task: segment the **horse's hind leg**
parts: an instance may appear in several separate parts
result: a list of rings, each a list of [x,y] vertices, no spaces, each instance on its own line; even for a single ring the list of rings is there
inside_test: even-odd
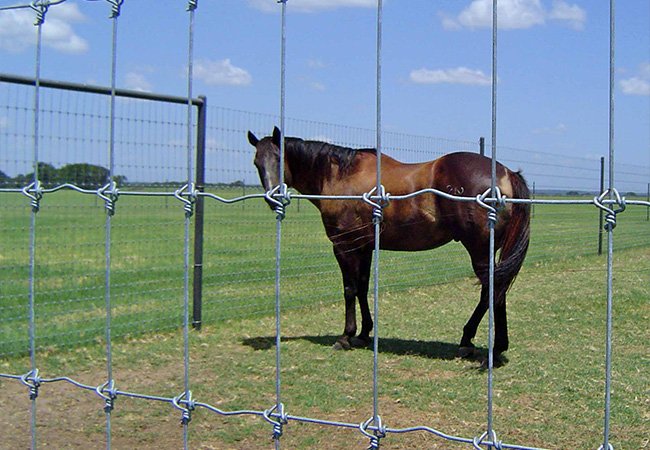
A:
[[[486,285],[482,285],[480,299],[473,313],[463,329],[463,335],[460,343],[458,355],[464,358],[473,356],[475,352],[475,347],[472,341],[476,335],[478,327],[481,321],[489,307],[489,287]]]
[[[334,252],[342,274],[344,290],[345,308],[345,322],[343,334],[337,340],[333,347],[336,351],[342,349],[347,350],[352,347],[351,340],[355,335],[357,330],[356,317],[356,298],[358,290],[358,281],[359,265],[360,261],[357,252],[348,252],[334,245]]]
[[[476,334],[479,325],[482,319],[489,308],[489,285],[482,285],[481,294],[481,298],[472,315],[463,329],[463,334],[459,348],[458,355],[464,358],[475,356],[475,347],[472,341]],[[494,349],[495,363],[500,366],[504,361],[502,353],[508,350],[509,344],[507,321],[505,292],[497,286],[495,289],[497,293],[501,291],[501,298],[495,296],[494,305],[495,332]]]
[[[502,353],[508,350],[509,342],[507,325],[506,302],[506,292],[502,293],[503,298],[495,298],[494,315],[495,313],[495,332],[494,353],[499,359]]]

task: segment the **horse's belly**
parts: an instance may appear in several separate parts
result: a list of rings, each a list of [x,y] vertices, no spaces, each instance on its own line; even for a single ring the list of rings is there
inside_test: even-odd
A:
[[[387,250],[406,251],[417,251],[433,249],[443,245],[451,241],[452,237],[448,230],[429,222],[430,223],[416,225],[404,224],[385,223],[382,229],[380,240],[380,248]]]

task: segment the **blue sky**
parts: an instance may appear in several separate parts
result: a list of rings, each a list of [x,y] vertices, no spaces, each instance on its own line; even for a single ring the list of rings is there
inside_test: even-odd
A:
[[[609,2],[605,0],[499,0],[500,17],[498,79],[498,145],[592,158],[607,154],[608,138],[609,32]],[[383,126],[385,130],[474,141],[480,136],[491,137],[491,0],[384,0],[383,31]],[[287,0],[287,116],[371,128],[375,125],[375,78],[376,0]],[[200,0],[196,16],[195,72],[194,94],[207,94],[211,105],[272,114],[279,112],[280,5],[273,0]],[[185,0],[125,0],[119,22],[117,87],[184,95],[188,20]],[[616,92],[616,162],[650,166],[650,2],[646,0],[617,1]],[[44,29],[42,77],[107,85],[110,81],[110,5],[104,1],[71,0],[50,9]],[[33,13],[28,10],[0,12],[0,71],[30,76],[34,74]],[[1,7],[17,1],[0,0]]]

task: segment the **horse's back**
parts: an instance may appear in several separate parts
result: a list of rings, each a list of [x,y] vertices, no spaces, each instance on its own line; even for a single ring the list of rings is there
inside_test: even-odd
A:
[[[439,190],[458,196],[475,197],[484,193],[490,189],[492,181],[491,159],[478,154],[467,152],[459,152],[446,155],[438,159],[435,164],[434,187]],[[461,202],[449,199],[439,198],[437,203],[440,216],[445,220],[447,227],[453,231],[454,239],[464,242],[467,246],[474,242],[482,242],[488,238],[487,215],[487,210],[475,202]],[[502,194],[509,198],[528,198],[528,190],[525,183],[519,174],[510,170],[503,165],[497,162],[496,167],[496,184]],[[513,205],[509,203],[504,207],[499,209],[499,219],[496,226],[497,237],[501,234],[512,212]]]
[[[423,194],[408,199],[391,201],[383,212],[381,247],[385,249],[413,251],[435,248],[452,240],[464,241],[468,239],[481,241],[485,240],[487,217],[486,210],[474,202],[462,202],[431,194]],[[382,154],[382,174],[381,183],[392,196],[408,194],[420,190],[432,188],[455,196],[475,197],[491,187],[491,159],[468,151],[447,154],[429,162],[408,164]],[[333,242],[372,242],[371,208],[356,201],[345,202],[330,202],[320,205],[324,223]],[[344,180],[340,180],[332,190],[340,194],[367,192],[376,184],[376,157],[373,153],[357,155],[355,171]],[[513,197],[513,188],[509,178],[509,170],[497,163],[497,183],[504,196]],[[510,204],[500,212],[503,218],[509,215]]]
[[[436,188],[445,191],[459,195],[474,196],[482,193],[491,186],[491,159],[475,153],[467,152],[458,152],[445,155],[435,161],[434,183]],[[508,191],[506,195],[512,195],[512,190],[509,186],[508,171],[503,165],[497,162],[496,167],[497,186]]]

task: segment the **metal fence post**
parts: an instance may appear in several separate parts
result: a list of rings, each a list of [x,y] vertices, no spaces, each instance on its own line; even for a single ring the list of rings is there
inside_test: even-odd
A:
[[[481,156],[484,156],[485,154],[485,139],[484,137],[480,137],[479,140],[479,151]]]
[[[603,210],[599,208],[599,226],[598,249],[598,255],[602,255],[603,235]],[[604,192],[605,181],[604,180],[605,162],[605,158],[601,156],[600,161],[600,193]]]
[[[645,216],[645,220],[650,221],[650,206],[648,206],[648,208],[646,211]],[[650,203],[650,183],[648,183],[648,191],[646,195],[646,201]]]
[[[203,250],[204,222],[204,196],[198,195],[196,199],[195,210],[194,245],[193,288],[193,318],[192,325],[194,329],[200,330],[202,321]],[[198,115],[197,126],[195,189],[200,193],[204,192],[205,188],[205,150],[207,115],[207,98],[204,96],[198,96],[200,102],[196,102]]]
[[[536,184],[534,180],[532,183],[532,199],[535,200],[536,198]],[[535,206],[534,202],[531,206],[531,218],[534,218],[535,216]]]

